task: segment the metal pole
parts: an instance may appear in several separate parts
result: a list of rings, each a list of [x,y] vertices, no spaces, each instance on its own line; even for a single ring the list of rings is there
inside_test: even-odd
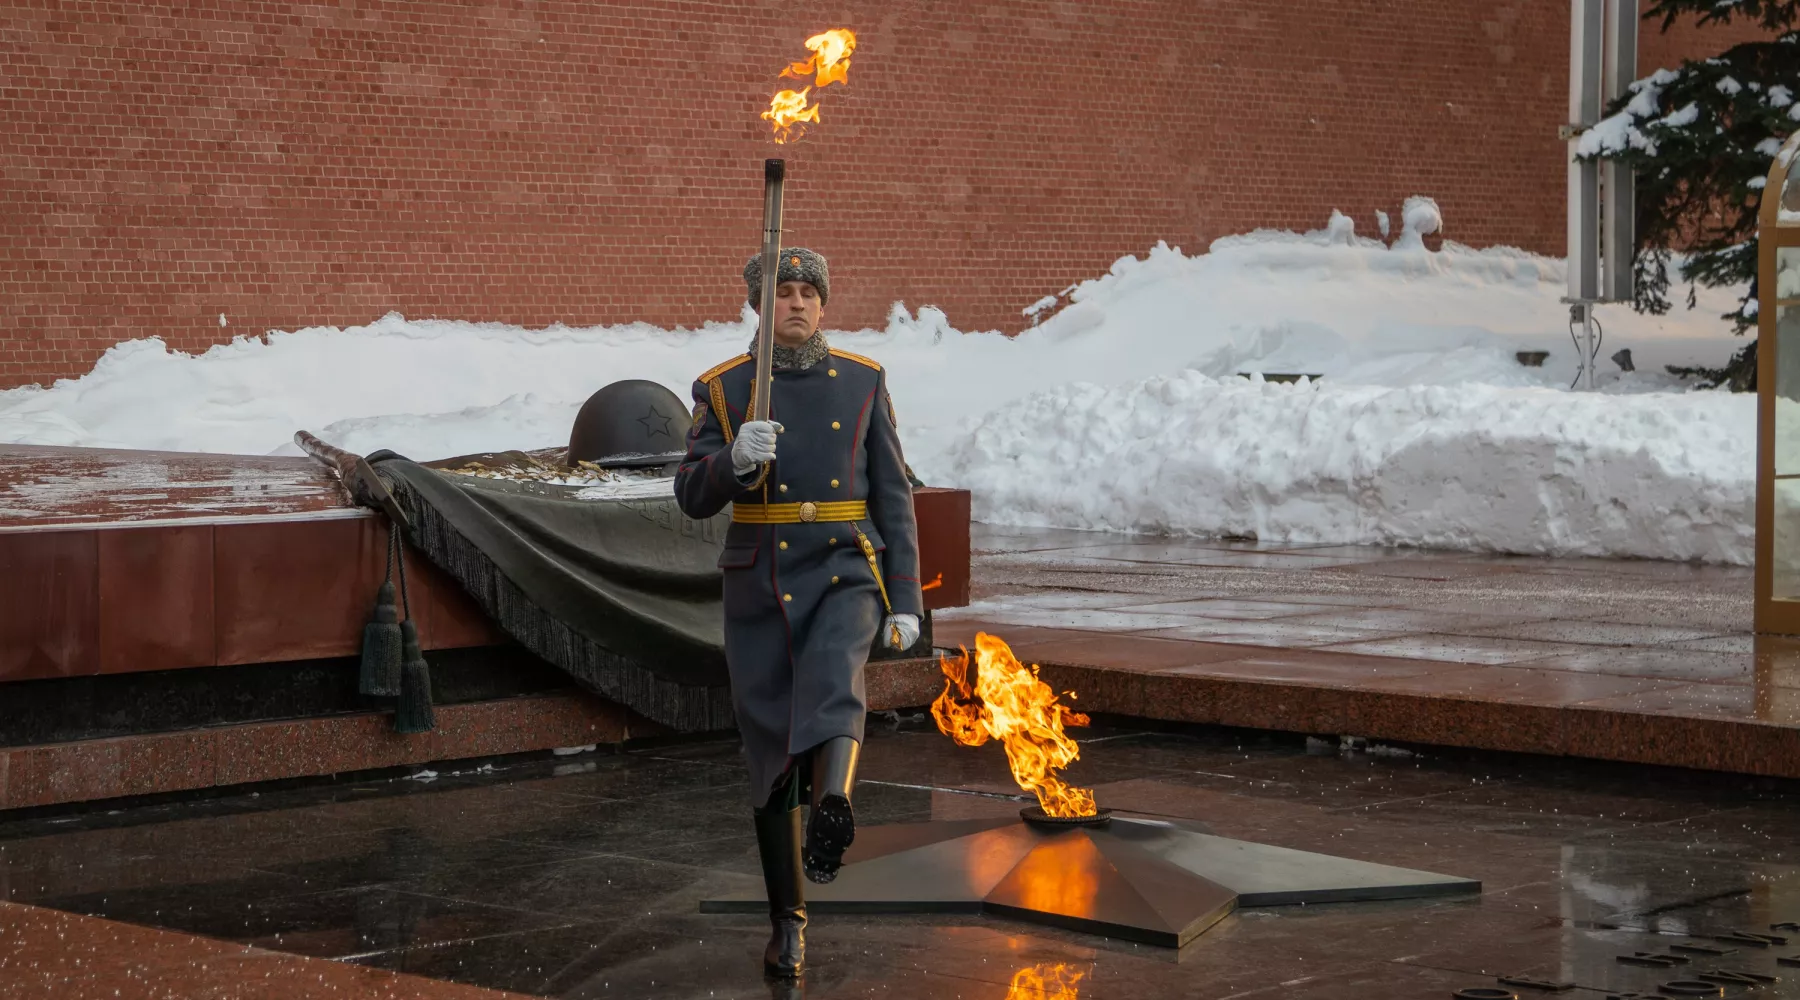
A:
[[[1571,44],[1569,109],[1568,164],[1567,297],[1575,303],[1600,298],[1599,170],[1597,163],[1579,161],[1575,155],[1580,132],[1597,122],[1601,112],[1604,54],[1603,0],[1571,0]]]
[[[1575,384],[1590,389],[1594,387],[1593,357],[1595,353],[1593,315],[1594,302],[1602,298],[1602,255],[1600,169],[1597,163],[1577,159],[1579,136],[1598,121],[1602,112],[1608,30],[1606,20],[1607,0],[1570,0],[1571,19],[1568,126],[1562,131],[1567,143],[1567,302],[1571,308],[1571,321],[1579,320],[1583,330],[1576,347],[1579,355]]]
[[[759,321],[755,352],[755,373],[747,420],[767,420],[770,415],[770,393],[772,386],[773,317],[781,250],[783,188],[785,176],[785,160],[768,158],[765,162],[765,198]]]
[[[1603,192],[1604,231],[1602,256],[1603,300],[1628,303],[1634,299],[1633,258],[1635,247],[1635,172],[1616,160],[1605,160],[1600,167],[1600,182]],[[1637,38],[1638,0],[1608,0],[1603,100],[1609,104],[1627,93],[1630,85],[1637,77]]]
[[[1582,356],[1580,360],[1584,388],[1592,391],[1595,387],[1595,357],[1596,353],[1594,319],[1594,303],[1589,302],[1580,304],[1582,319],[1583,336]]]

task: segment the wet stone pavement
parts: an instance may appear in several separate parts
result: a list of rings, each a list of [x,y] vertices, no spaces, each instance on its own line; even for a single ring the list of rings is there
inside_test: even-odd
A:
[[[1538,757],[1373,746],[1357,750],[1300,736],[1211,729],[1148,731],[1125,720],[1099,720],[1069,776],[1096,787],[1100,803],[1127,813],[1198,820],[1222,835],[1484,880],[1481,897],[1241,910],[1179,952],[978,916],[818,916],[812,922],[806,991],[774,996],[968,998],[1444,998],[1463,988],[1498,988],[1497,975],[1576,985],[1567,995],[1596,999],[1726,970],[1779,981],[1723,986],[1723,996],[1800,997],[1800,971],[1778,961],[1800,953],[1800,930],[1770,930],[1800,919],[1800,785],[1789,782]],[[735,739],[447,766],[433,779],[381,778],[0,821],[0,899],[476,986],[554,997],[691,998],[769,997],[758,963],[767,925],[760,917],[700,915],[701,898],[754,883],[756,863]],[[917,717],[872,720],[857,806],[863,824],[1013,815],[1020,806],[998,747],[956,748]],[[1010,988],[1021,973],[1073,985],[1061,994]],[[1790,938],[1787,946],[1718,939],[1742,931]],[[1669,957],[1628,965],[1637,952]]]

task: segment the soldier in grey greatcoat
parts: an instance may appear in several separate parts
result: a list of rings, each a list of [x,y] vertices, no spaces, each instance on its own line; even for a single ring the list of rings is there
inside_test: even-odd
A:
[[[775,311],[773,383],[767,420],[744,421],[756,368],[752,354],[739,355],[701,375],[693,385],[694,419],[685,460],[677,469],[674,495],[686,515],[703,520],[731,504],[733,516],[719,564],[724,570],[725,645],[736,715],[748,758],[757,834],[773,927],[764,967],[773,976],[798,976],[803,965],[805,912],[802,876],[830,882],[855,834],[851,792],[866,712],[863,666],[876,635],[898,650],[916,642],[923,610],[913,500],[883,369],[875,361],[829,347],[818,327],[830,288],[826,260],[808,249],[781,250]],[[752,258],[744,270],[750,305],[760,305],[761,255]],[[805,787],[813,812],[802,852],[799,802]]]

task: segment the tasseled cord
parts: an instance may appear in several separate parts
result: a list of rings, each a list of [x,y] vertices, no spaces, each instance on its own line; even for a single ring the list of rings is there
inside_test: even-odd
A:
[[[398,564],[401,604],[406,616],[401,623],[402,645],[402,662],[400,690],[395,715],[395,731],[404,734],[422,733],[432,730],[435,724],[429,668],[422,654],[414,619],[410,612],[402,544],[398,538],[399,528],[390,531],[395,537],[394,545],[399,552]]]
[[[429,668],[420,648],[416,625],[410,610],[400,529],[390,524],[387,558],[387,576],[380,588],[372,617],[365,630],[359,688],[364,695],[396,698],[394,726],[398,733],[423,733],[435,728]],[[399,612],[395,608],[393,579],[397,563],[399,579]]]
[[[358,690],[365,696],[391,698],[400,695],[402,673],[403,635],[395,603],[395,590],[392,582],[395,540],[391,529],[385,578],[380,587],[371,619],[365,627]]]

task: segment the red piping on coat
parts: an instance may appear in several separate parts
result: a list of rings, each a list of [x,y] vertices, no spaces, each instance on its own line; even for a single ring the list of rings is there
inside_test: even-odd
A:
[[[844,482],[848,483],[848,489],[849,495],[854,496],[856,479],[855,470],[855,456],[857,448],[863,443],[863,439],[853,433],[850,443]],[[876,389],[872,389],[861,408],[856,425],[857,431],[863,431],[863,420],[868,416],[870,405],[879,388],[879,380]]]

